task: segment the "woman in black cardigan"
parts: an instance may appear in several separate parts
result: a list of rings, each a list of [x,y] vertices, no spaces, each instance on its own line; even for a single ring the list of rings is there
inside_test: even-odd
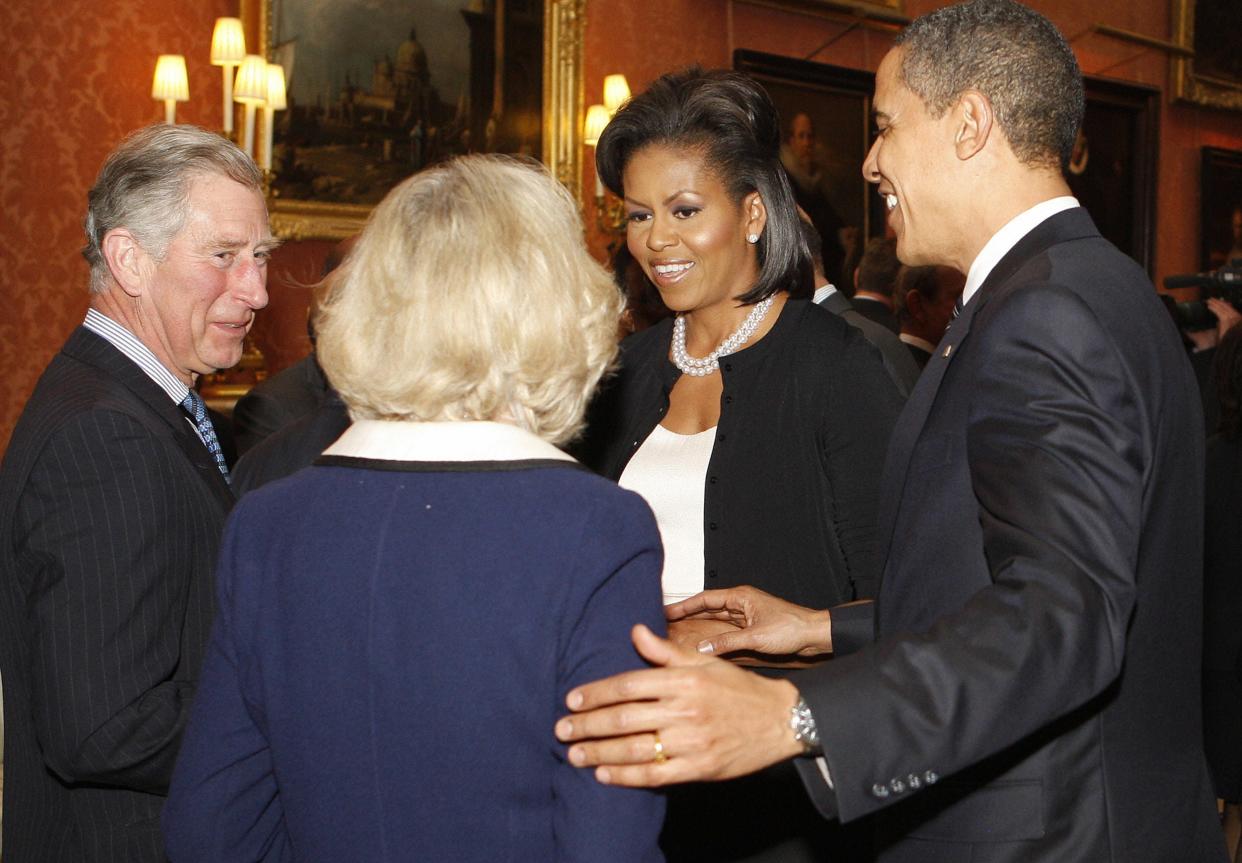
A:
[[[582,452],[590,465],[645,497],[657,516],[666,555],[663,577],[666,603],[709,589],[749,584],[804,606],[822,608],[873,596],[878,576],[875,535],[876,503],[885,449],[902,402],[877,352],[858,331],[809,301],[790,299],[809,279],[809,261],[790,187],[779,162],[780,120],[762,87],[742,74],[693,70],[662,77],[618,112],[597,146],[597,168],[604,183],[626,203],[628,250],[675,316],[625,340],[620,373],[596,400]],[[786,778],[768,776],[673,795],[664,844],[671,860],[825,859],[829,826],[810,811],[791,768]],[[718,620],[686,619],[670,624],[671,638],[694,645],[730,626]]]

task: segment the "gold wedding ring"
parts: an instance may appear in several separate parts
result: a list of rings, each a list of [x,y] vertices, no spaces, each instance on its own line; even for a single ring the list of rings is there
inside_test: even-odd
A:
[[[664,746],[659,736],[658,732],[653,732],[654,740],[654,747],[655,753],[653,761],[658,764],[666,762],[668,757],[665,753]]]

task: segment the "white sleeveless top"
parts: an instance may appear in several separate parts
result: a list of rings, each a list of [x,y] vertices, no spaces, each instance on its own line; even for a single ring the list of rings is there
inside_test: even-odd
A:
[[[654,513],[664,548],[664,562],[662,580],[665,605],[700,593],[704,588],[704,495],[707,472],[716,434],[715,427],[693,435],[681,435],[657,425],[629,461],[619,480],[619,485],[642,495]]]

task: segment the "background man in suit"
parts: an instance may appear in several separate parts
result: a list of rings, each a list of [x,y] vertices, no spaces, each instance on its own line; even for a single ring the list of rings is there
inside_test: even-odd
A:
[[[108,157],[89,195],[84,254],[91,267],[91,293],[88,314],[44,372],[18,423],[0,469],[0,655],[6,723],[3,858],[12,861],[163,861],[158,821],[215,608],[212,572],[225,516],[233,500],[213,428],[191,387],[199,375],[235,365],[256,311],[266,305],[266,264],[272,246],[259,171],[247,155],[216,134],[185,125],[158,125],[135,132]]]
[[[886,237],[873,237],[868,241],[853,277],[855,290],[852,298],[855,308],[864,316],[897,334],[900,330],[894,307],[893,293],[901,264],[897,257],[894,239]]]
[[[830,282],[819,263],[820,259],[821,238],[814,226],[804,217],[800,226],[811,255],[815,288],[813,299],[815,303],[835,314],[860,331],[868,341],[881,353],[886,370],[903,397],[908,397],[919,375],[920,369],[905,345],[888,329],[864,316],[855,309],[850,299]]]
[[[1009,0],[976,0],[930,13],[910,26],[879,67],[874,105],[880,132],[863,169],[885,198],[900,257],[912,265],[944,264],[968,273],[964,308],[921,377],[894,432],[881,496],[879,537],[887,552],[873,629],[879,641],[785,681],[766,680],[634,630],[639,651],[658,667],[582,686],[567,697],[573,714],[556,725],[574,763],[597,766],[601,781],[639,786],[736,775],[784,758],[797,758],[807,789],[824,815],[850,820],[876,812],[880,858],[885,861],[1222,861],[1225,853],[1203,758],[1198,689],[1201,616],[1202,428],[1192,377],[1172,327],[1142,270],[1106,242],[1069,194],[1059,168],[1072,146],[1083,105],[1081,78],[1070,47],[1045,18]],[[743,627],[699,645],[704,652],[846,653],[857,646],[857,624],[872,617],[866,605],[813,612],[743,588],[695,597],[667,610],[671,620],[690,614],[721,615]]]
[[[964,288],[965,276],[953,268],[945,266],[926,266],[922,267],[902,267],[898,276],[894,297],[900,328],[900,340],[915,360],[920,370],[926,366],[952,319],[956,301]]]

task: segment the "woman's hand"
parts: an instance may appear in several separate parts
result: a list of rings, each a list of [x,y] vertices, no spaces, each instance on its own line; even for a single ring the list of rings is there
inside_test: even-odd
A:
[[[793,604],[753,587],[745,586],[723,590],[707,591],[665,607],[670,633],[684,622],[712,622],[718,627],[715,634],[704,628],[697,631],[705,634],[693,646],[701,653],[722,654],[747,651],[773,657],[821,657],[832,652],[831,617],[829,610],[816,611]]]

